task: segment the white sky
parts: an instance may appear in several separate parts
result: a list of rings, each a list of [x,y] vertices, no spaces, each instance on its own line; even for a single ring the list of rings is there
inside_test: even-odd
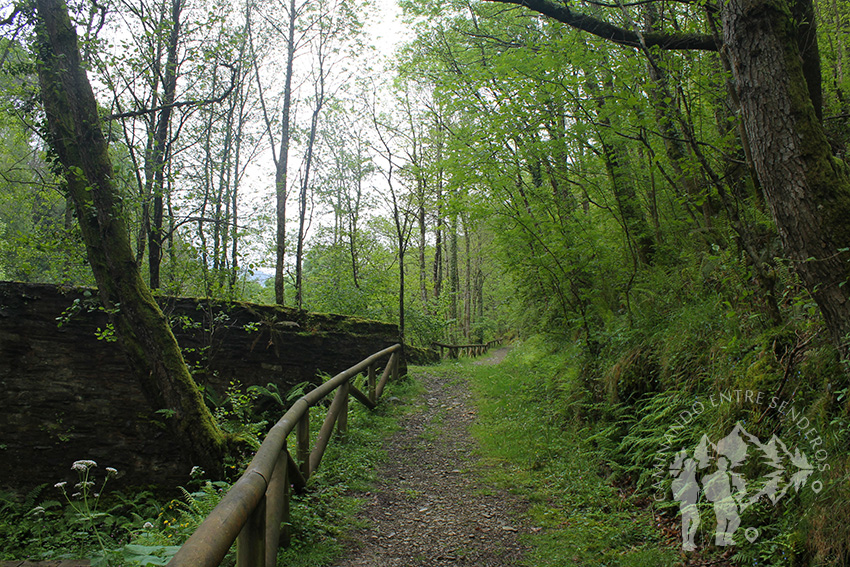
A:
[[[409,31],[401,20],[401,10],[395,0],[375,0],[375,18],[366,28],[367,33],[371,36],[382,57],[387,58],[391,57],[396,47],[409,35]]]

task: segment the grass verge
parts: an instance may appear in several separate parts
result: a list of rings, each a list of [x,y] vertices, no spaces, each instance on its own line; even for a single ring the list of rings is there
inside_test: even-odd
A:
[[[513,350],[499,366],[491,366],[462,363],[463,371],[470,375],[478,412],[473,432],[481,448],[483,469],[488,481],[526,498],[530,504],[527,521],[534,529],[524,540],[531,548],[525,563],[537,567],[573,565],[638,567],[675,565],[679,550],[663,543],[652,511],[625,491],[608,483],[605,463],[586,440],[593,432],[563,406],[569,403],[570,382],[580,380],[568,350],[555,353],[527,344]],[[582,400],[572,400],[579,406]]]

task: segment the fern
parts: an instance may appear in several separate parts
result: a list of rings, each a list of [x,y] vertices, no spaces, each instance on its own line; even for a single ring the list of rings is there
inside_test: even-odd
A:
[[[286,408],[286,405],[277,384],[270,382],[264,387],[258,385],[250,386],[246,391],[255,398],[267,398],[273,401],[282,408]]]
[[[24,509],[29,510],[36,506],[36,502],[41,494],[48,485],[49,484],[44,483],[37,486],[27,493],[24,500]]]

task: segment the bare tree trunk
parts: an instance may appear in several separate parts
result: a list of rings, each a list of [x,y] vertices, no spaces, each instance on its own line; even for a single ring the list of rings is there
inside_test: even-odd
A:
[[[362,194],[362,183],[363,179],[362,162],[360,154],[361,149],[358,140],[358,146],[356,184],[356,197],[352,207],[349,199],[348,207],[349,233],[348,237],[349,245],[349,252],[351,263],[353,284],[356,289],[360,289],[359,276],[359,268],[358,251],[357,247],[359,226],[358,226]]]
[[[308,141],[304,175],[299,196],[299,227],[296,252],[295,304],[298,309],[302,309],[303,295],[303,258],[306,235],[307,199],[308,194],[310,174],[312,165],[319,118],[324,100],[324,79],[322,75],[321,95],[317,92],[317,99],[311,121],[311,126]]]
[[[443,270],[443,249],[444,245],[443,214],[443,181],[442,158],[442,126],[438,118],[436,126],[437,134],[436,160],[437,164],[436,195],[435,243],[435,254],[433,267],[434,277],[434,295],[438,305],[442,292]]]
[[[213,184],[213,166],[216,161],[213,156],[212,137],[215,120],[214,110],[210,108],[203,139],[204,154],[203,181],[203,197],[198,216],[198,237],[201,245],[200,249],[201,257],[201,270],[203,277],[204,295],[212,297],[212,288],[209,270],[209,251],[205,229],[205,224],[207,217],[207,208],[212,200]],[[218,265],[217,258],[213,258],[214,269]],[[217,80],[213,77],[213,86]],[[214,248],[218,248],[216,242]]]
[[[438,304],[442,293],[443,271],[443,255],[444,241],[443,237],[444,233],[443,227],[442,204],[442,182],[438,179],[436,198],[436,206],[435,251],[433,266],[434,290],[434,296]]]
[[[152,199],[152,208],[148,236],[149,279],[151,289],[158,289],[161,283],[160,270],[162,255],[162,249],[166,233],[163,228],[165,177],[165,166],[169,156],[169,135],[173,105],[176,95],[177,73],[177,52],[180,30],[180,20],[182,8],[182,0],[171,0],[171,27],[167,49],[167,57],[163,80],[163,92],[162,107],[158,115],[153,135],[152,156],[152,169],[153,179],[151,195]]]
[[[281,137],[275,177],[277,227],[276,234],[275,281],[275,302],[281,305],[285,304],[284,284],[285,280],[285,234],[288,163],[288,158],[290,142],[290,121],[293,71],[295,50],[295,26],[297,18],[296,1],[291,0],[289,10],[289,26],[286,46],[287,54],[284,84],[284,95],[281,116]]]
[[[239,273],[239,256],[238,247],[239,241],[238,224],[239,220],[238,211],[238,198],[240,186],[241,174],[240,165],[241,157],[242,141],[245,129],[247,96],[245,90],[247,86],[247,74],[243,74],[238,92],[236,94],[238,102],[238,115],[236,127],[235,146],[233,152],[234,158],[232,172],[231,203],[230,240],[231,244],[230,259],[230,273],[228,279],[228,287],[231,298],[235,298],[235,289]],[[240,60],[244,59],[246,39],[240,47]],[[246,18],[246,27],[249,21],[249,14]]]
[[[219,290],[223,289],[228,260],[228,249],[230,233],[228,229],[230,222],[231,167],[233,136],[233,131],[235,108],[238,99],[235,95],[231,100],[225,115],[225,137],[223,141],[222,153],[218,160],[219,164],[218,187],[217,192],[214,237],[214,274],[217,286]]]
[[[477,320],[479,323],[479,329],[477,339],[479,343],[483,343],[485,338],[483,329],[480,325],[484,320],[484,289],[485,279],[482,267],[483,260],[482,253],[481,238],[479,234],[476,252],[475,294],[477,310]]]
[[[458,260],[458,223],[457,216],[455,213],[451,221],[449,251],[450,262],[449,267],[450,291],[450,313],[449,317],[452,322],[451,340],[457,340],[457,332],[460,328],[459,321],[458,297],[460,292]]]
[[[428,312],[427,273],[426,258],[425,254],[427,241],[426,214],[425,203],[425,181],[421,173],[417,182],[418,192],[417,190],[418,206],[417,216],[419,231],[418,253],[419,267],[419,276],[420,298],[423,312]]]
[[[470,229],[468,220],[464,214],[463,219],[466,273],[465,274],[465,294],[464,317],[463,330],[465,339],[469,340],[471,334],[472,312],[472,304],[473,300],[472,293],[472,272],[470,248]]]

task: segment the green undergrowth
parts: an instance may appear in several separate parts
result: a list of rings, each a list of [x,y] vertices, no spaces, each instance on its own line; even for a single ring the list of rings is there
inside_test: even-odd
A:
[[[570,382],[580,381],[572,351],[563,351],[557,354],[539,351],[532,343],[513,350],[501,365],[491,366],[462,363],[463,371],[470,374],[478,412],[473,432],[481,448],[484,475],[494,484],[525,497],[529,503],[526,521],[531,530],[524,540],[531,548],[524,563],[538,567],[570,565],[653,566],[674,565],[677,551],[660,541],[661,534],[655,523],[653,513],[644,503],[610,482],[610,470],[604,459],[588,440],[593,432],[573,413],[563,411],[566,401],[580,407],[586,400],[563,386]]]
[[[668,565],[721,563],[730,565],[835,566],[850,565],[850,474],[847,381],[828,342],[815,331],[791,326],[769,329],[736,321],[727,304],[706,302],[683,306],[657,327],[610,336],[603,348],[591,354],[585,342],[538,336],[518,345],[499,366],[463,365],[471,376],[480,411],[475,430],[488,465],[487,474],[500,485],[525,495],[531,503],[527,519],[537,531],[527,539],[532,546],[529,565]],[[756,498],[740,511],[741,523],[731,546],[715,546],[716,519],[712,503],[701,493],[697,507],[702,520],[695,537],[696,551],[682,551],[680,508],[671,493],[671,465],[682,450],[695,457],[704,439],[710,456],[700,464],[699,479],[713,472],[722,439],[739,429],[747,445],[734,470],[746,484],[746,499]],[[772,446],[779,447],[777,461],[768,458]],[[777,488],[770,499],[765,492],[775,482]]]
[[[81,480],[78,486],[41,486],[23,498],[0,492],[0,560],[41,560],[90,559],[93,565],[139,566],[165,565],[223,497],[230,486],[229,482],[204,480],[202,470],[193,470],[193,480],[181,489],[182,497],[164,501],[148,490],[128,494],[108,489],[106,464],[96,464],[91,461],[77,461]],[[319,470],[309,481],[309,489],[304,495],[295,495],[291,503],[291,547],[281,550],[277,564],[292,567],[317,567],[329,564],[343,552],[347,533],[358,525],[356,515],[360,501],[352,494],[369,489],[375,478],[378,463],[385,457],[384,441],[397,427],[398,417],[408,410],[402,401],[415,395],[419,384],[406,378],[397,383],[389,383],[382,399],[394,397],[400,401],[382,404],[373,412],[352,399],[349,405],[349,424],[347,437],[333,439],[328,446]],[[244,433],[256,432],[268,416],[251,411],[250,397],[230,392],[231,403],[221,417],[243,419],[239,428],[233,422],[228,426]],[[314,440],[324,419],[325,407],[321,405],[311,410],[311,429]],[[221,565],[234,565],[234,555],[232,551]]]
[[[709,458],[700,464],[699,475],[710,474],[721,451],[716,445],[739,428],[747,449],[734,469],[746,485],[746,499],[758,499],[740,510],[740,528],[734,532],[734,546],[715,546],[715,516],[712,504],[702,496],[697,506],[703,521],[696,535],[696,552],[688,555],[690,560],[722,559],[735,565],[808,566],[844,566],[850,563],[850,467],[847,450],[850,440],[847,376],[807,296],[788,293],[782,306],[784,321],[776,326],[762,318],[753,299],[732,301],[723,298],[739,287],[730,286],[726,293],[696,293],[683,303],[654,301],[652,309],[644,307],[631,318],[611,319],[598,352],[592,357],[583,346],[558,347],[552,339],[537,341],[551,349],[582,348],[580,363],[584,377],[582,391],[589,393],[590,420],[600,426],[591,441],[610,463],[613,480],[634,486],[640,495],[667,499],[659,503],[660,513],[679,531],[680,509],[671,499],[669,466],[681,449],[694,456],[703,438],[709,441]],[[772,458],[771,446],[781,447]],[[761,491],[772,489],[775,499]]]

